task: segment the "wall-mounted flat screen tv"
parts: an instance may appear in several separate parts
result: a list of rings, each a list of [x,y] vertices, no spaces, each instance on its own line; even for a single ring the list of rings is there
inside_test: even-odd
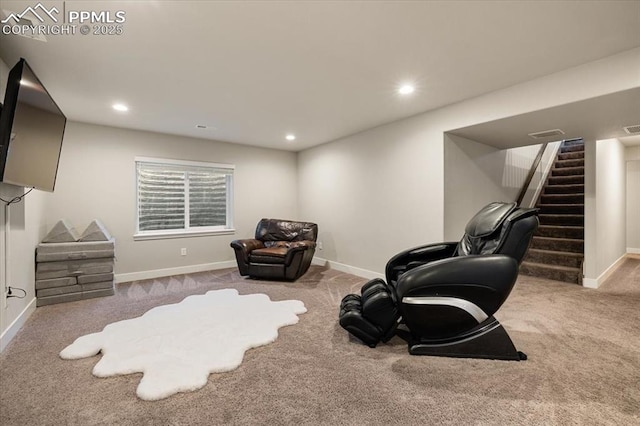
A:
[[[0,117],[0,182],[52,192],[54,189],[66,120],[65,116],[26,61],[22,59],[9,71],[4,100]]]

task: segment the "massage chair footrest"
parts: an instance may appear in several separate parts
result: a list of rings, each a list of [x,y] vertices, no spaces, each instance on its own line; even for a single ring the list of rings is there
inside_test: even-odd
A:
[[[409,339],[409,352],[413,355],[426,355],[451,357],[508,360],[518,361],[527,359],[525,354],[517,350],[506,331],[494,317],[490,317],[472,330],[457,336],[441,339],[415,338]]]
[[[395,301],[395,296],[387,284],[382,279],[375,279],[370,281],[361,288],[361,295],[351,294],[344,297],[341,303],[339,317],[339,323],[346,330],[372,348],[382,341],[386,342],[393,336],[399,316]]]

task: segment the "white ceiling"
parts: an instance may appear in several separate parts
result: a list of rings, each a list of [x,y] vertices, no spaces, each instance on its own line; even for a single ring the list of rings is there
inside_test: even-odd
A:
[[[10,67],[22,56],[26,58],[68,118],[72,120],[297,151],[379,125],[588,62],[640,46],[640,1],[433,1],[415,2],[259,1],[237,2],[175,1],[65,1],[66,10],[123,10],[127,13],[122,35],[50,36],[43,42],[13,35],[0,35],[0,55]],[[20,12],[37,1],[1,1],[0,9]],[[403,98],[395,92],[401,82],[415,82],[418,88],[412,96]],[[131,108],[126,115],[110,109],[114,101],[126,102]],[[298,135],[294,143],[284,140],[289,131]],[[63,1],[41,2],[46,6],[57,5],[62,11]],[[196,130],[198,124],[210,125],[216,129]]]
[[[582,138],[586,140],[598,140],[618,138],[626,145],[635,145],[640,136],[630,136],[624,129],[625,127],[640,125],[640,88],[636,88],[602,96],[523,114],[450,131],[456,135],[502,149],[555,141],[559,139],[569,139]],[[543,139],[534,139],[528,134],[557,129],[564,131],[564,135],[550,137]]]

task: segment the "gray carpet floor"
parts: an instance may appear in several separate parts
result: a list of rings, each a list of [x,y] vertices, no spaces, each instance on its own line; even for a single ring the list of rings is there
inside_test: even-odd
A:
[[[529,355],[528,361],[518,362],[409,356],[405,342],[396,337],[372,350],[350,337],[337,323],[338,304],[344,295],[358,291],[366,279],[316,266],[295,284],[244,279],[232,269],[120,284],[114,296],[38,308],[0,357],[0,423],[4,425],[117,425],[315,424],[337,425],[341,424],[556,425],[640,425],[640,258],[630,258],[597,290],[521,275],[512,293],[497,315],[519,349]],[[281,328],[275,343],[248,351],[241,366],[232,372],[210,375],[207,386],[195,392],[178,394],[161,401],[147,402],[136,398],[135,390],[142,374],[97,379],[90,373],[99,356],[71,361],[60,359],[57,353],[81,335],[102,330],[110,322],[139,316],[154,306],[177,302],[189,295],[232,286],[242,294],[265,293],[273,300],[302,299],[308,310],[296,325]]]

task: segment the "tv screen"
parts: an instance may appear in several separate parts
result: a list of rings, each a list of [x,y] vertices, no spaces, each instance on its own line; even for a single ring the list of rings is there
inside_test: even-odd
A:
[[[49,94],[41,82],[25,60],[21,59],[13,68],[8,76],[4,101],[0,118],[0,178],[1,182],[53,192],[54,188],[66,122],[66,118]]]

